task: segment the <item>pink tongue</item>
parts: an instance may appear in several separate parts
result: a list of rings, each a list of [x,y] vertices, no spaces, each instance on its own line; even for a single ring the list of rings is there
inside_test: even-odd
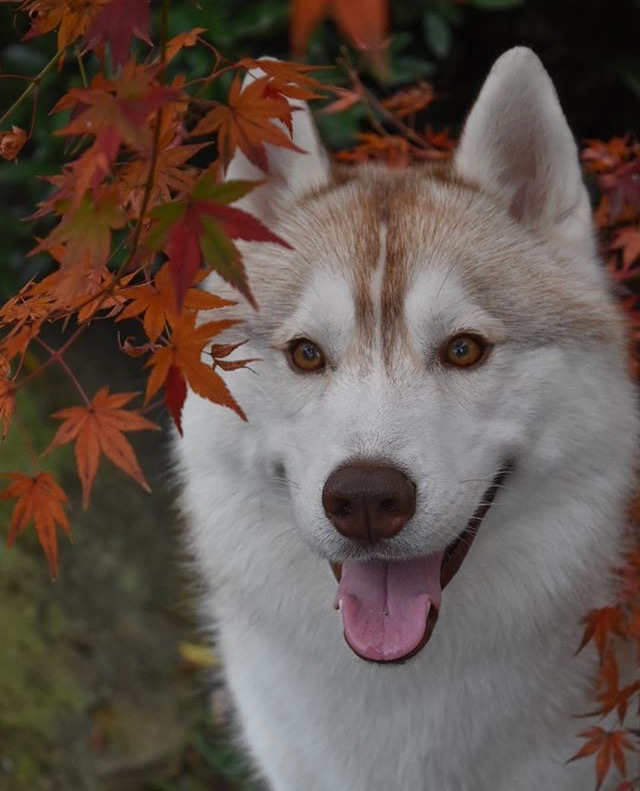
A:
[[[440,575],[443,553],[439,552],[426,557],[407,561],[389,562],[382,561],[344,562],[336,600],[336,607],[341,607],[345,637],[352,649],[363,658],[375,661],[394,661],[409,655],[421,644],[427,628],[427,620],[431,607],[439,608],[441,599]]]

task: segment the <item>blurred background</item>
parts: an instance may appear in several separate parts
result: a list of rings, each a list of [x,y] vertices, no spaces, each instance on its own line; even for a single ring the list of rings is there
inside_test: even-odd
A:
[[[198,586],[181,547],[179,523],[167,460],[167,438],[157,434],[132,440],[154,493],[146,495],[121,473],[103,462],[88,512],[82,511],[71,451],[55,453],[48,462],[73,494],[73,543],[61,540],[59,580],[52,584],[36,538],[28,533],[11,550],[0,548],[0,791],[197,791],[253,788],[247,766],[234,748],[225,693],[216,676],[216,653],[208,650],[195,618]],[[425,121],[455,137],[490,65],[503,50],[526,43],[539,54],[555,82],[570,124],[578,140],[609,137],[637,131],[640,118],[640,2],[631,0],[394,0],[391,4],[391,37],[388,74],[383,81],[364,71],[365,84],[381,98],[424,80],[432,83],[439,99],[427,108]],[[33,138],[18,161],[0,165],[0,297],[2,301],[30,278],[48,271],[47,259],[28,256],[34,228],[24,220],[47,193],[48,185],[36,177],[56,173],[64,157],[63,140],[50,134],[61,122],[46,111],[77,76],[69,64],[51,73],[41,87]],[[266,55],[289,58],[289,0],[171,0],[170,35],[204,26],[215,47],[229,59]],[[114,390],[140,391],[144,385],[137,365],[118,353],[113,328],[97,323],[70,355],[69,362],[91,392],[108,377]],[[4,2],[0,7],[0,74],[36,74],[56,50],[52,36],[21,43],[25,22]],[[21,391],[20,415],[40,449],[49,443],[55,428],[46,417],[73,399],[64,376],[55,370],[35,392]],[[365,120],[363,107],[355,106],[342,113],[317,116],[322,135],[332,151],[352,145]],[[330,20],[320,24],[309,42],[306,60],[318,64],[333,64],[338,56],[357,61]],[[0,448],[0,472],[20,468],[25,445],[18,423]],[[199,50],[184,50],[182,66],[193,78],[205,73],[208,63]],[[25,85],[16,79],[0,79],[0,108],[8,107]],[[27,107],[10,122],[29,128],[31,108]],[[339,85],[342,76],[335,70],[323,78]],[[0,509],[3,525],[8,524],[9,507]]]

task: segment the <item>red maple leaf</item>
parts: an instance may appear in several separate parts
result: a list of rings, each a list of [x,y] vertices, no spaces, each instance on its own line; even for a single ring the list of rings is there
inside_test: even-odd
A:
[[[226,204],[243,196],[259,182],[234,181],[217,183],[215,171],[209,171],[197,183],[188,199],[159,206],[151,214],[158,221],[152,235],[165,237],[164,247],[180,310],[186,294],[203,262],[213,268],[228,282],[240,291],[255,308],[255,301],[250,291],[240,253],[229,240],[238,238],[249,241],[271,242],[290,248],[289,244],[265,227],[258,219],[239,209]]]
[[[131,41],[134,35],[152,47],[152,42],[149,36],[150,22],[150,6],[148,0],[110,0],[94,18],[87,32],[85,42],[85,50],[95,50],[103,43],[109,43],[113,67],[123,66],[128,59],[131,46]]]
[[[100,74],[95,77],[89,88],[73,88],[54,106],[54,111],[74,109],[75,113],[70,122],[55,134],[66,135],[97,135],[98,131],[108,130],[110,136],[117,138],[120,145],[124,144],[146,155],[150,150],[153,136],[152,129],[147,121],[150,115],[169,103],[178,101],[184,97],[181,90],[174,87],[162,85],[157,82],[158,66],[139,65],[129,60],[114,80],[105,80]]]
[[[640,229],[630,226],[626,226],[619,229],[616,233],[613,241],[610,246],[612,250],[622,250],[623,270],[626,274],[640,256]]]

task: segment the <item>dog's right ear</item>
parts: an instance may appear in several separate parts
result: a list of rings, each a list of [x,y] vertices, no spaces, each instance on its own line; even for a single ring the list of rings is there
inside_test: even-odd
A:
[[[593,259],[594,249],[590,205],[582,179],[577,148],[561,108],[552,81],[534,52],[523,47],[516,47],[503,54],[494,65],[467,120],[455,159],[457,171],[496,195],[507,206],[514,217],[530,228],[556,237],[571,245],[573,249]]]
[[[304,193],[327,184],[330,177],[330,165],[328,156],[322,145],[309,108],[305,102],[297,100],[288,100],[292,109],[292,141],[299,151],[266,144],[269,171],[268,176],[249,161],[241,151],[237,149],[228,167],[226,175],[227,180],[236,179],[258,180],[268,178],[267,183],[255,189],[239,203],[242,208],[266,221],[277,211]],[[245,77],[245,83],[266,75],[260,70],[253,70]],[[288,137],[290,131],[279,121],[273,121]]]

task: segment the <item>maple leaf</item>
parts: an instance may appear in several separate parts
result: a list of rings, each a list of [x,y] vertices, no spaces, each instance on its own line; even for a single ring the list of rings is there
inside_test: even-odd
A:
[[[173,327],[171,337],[168,343],[155,351],[145,366],[151,369],[145,399],[146,403],[164,386],[165,400],[179,430],[181,430],[180,416],[186,393],[186,382],[197,395],[233,409],[243,419],[247,419],[243,411],[232,396],[223,380],[214,370],[212,365],[208,365],[201,360],[203,349],[215,335],[237,324],[237,321],[232,319],[206,323],[199,326],[195,324],[196,319],[193,314],[185,313]]]
[[[427,126],[424,133],[424,137],[427,143],[437,149],[441,149],[448,157],[456,145],[456,140],[450,137],[447,129],[444,129],[439,132],[435,132],[430,126]]]
[[[25,40],[48,33],[58,28],[57,44],[59,50],[62,50],[85,34],[85,33],[95,17],[109,0],[30,0],[22,4],[21,9],[28,11],[31,22],[31,28],[24,37]]]
[[[153,206],[160,202],[169,202],[175,194],[190,194],[195,184],[198,173],[197,168],[185,168],[185,163],[200,151],[212,143],[181,145],[174,136],[174,130],[170,129],[160,139],[156,161],[154,182],[149,205]],[[149,164],[145,159],[137,158],[123,164],[118,170],[118,179],[124,195],[124,203],[137,217],[142,207],[149,177]]]
[[[5,438],[14,413],[16,392],[15,385],[10,378],[10,366],[8,361],[0,355],[0,424],[2,428],[1,437]]]
[[[326,16],[331,16],[342,33],[354,46],[364,52],[375,66],[384,73],[386,69],[383,54],[387,43],[386,39],[388,28],[388,5],[386,0],[326,0],[293,0],[292,15],[290,28],[291,46],[295,56],[300,57],[304,55],[309,38],[321,20]]]
[[[340,88],[334,89],[339,98],[322,108],[320,114],[331,114],[343,112],[358,104],[363,100],[364,94],[364,87],[360,82],[354,91]]]
[[[187,393],[187,382],[181,370],[173,364],[169,368],[166,379],[164,383],[164,398],[165,404],[169,412],[173,419],[179,434],[183,436],[182,423],[182,409]]]
[[[264,172],[268,172],[268,162],[265,143],[302,153],[282,128],[273,121],[279,121],[290,127],[292,109],[278,92],[269,94],[268,88],[274,85],[268,76],[255,79],[244,83],[237,74],[232,83],[228,96],[228,106],[220,105],[216,106],[203,117],[192,132],[194,136],[216,133],[218,137],[218,145],[221,159],[226,168],[238,146],[251,163]]]
[[[612,250],[622,250],[623,270],[628,271],[640,255],[640,229],[630,226],[625,226],[617,231],[610,246]]]
[[[615,137],[606,142],[595,139],[590,139],[585,141],[586,145],[581,154],[583,162],[588,166],[590,170],[596,173],[603,172],[609,172],[619,166],[626,157],[628,150],[629,136],[623,137]]]
[[[235,65],[239,68],[254,72],[254,80],[258,76],[255,72],[263,73],[270,79],[265,90],[268,96],[274,97],[278,95],[307,101],[316,98],[320,98],[325,91],[335,89],[321,83],[316,79],[310,76],[311,72],[321,71],[332,67],[325,67],[264,58],[258,59],[244,58]]]
[[[7,544],[11,545],[15,539],[33,520],[39,541],[47,558],[52,579],[56,579],[58,566],[57,561],[57,546],[56,525],[69,535],[71,531],[69,523],[63,507],[68,501],[67,496],[56,482],[54,476],[48,473],[41,473],[34,477],[19,473],[6,473],[5,475],[11,482],[0,494],[0,500],[17,499],[11,517],[9,534]]]
[[[180,52],[182,48],[195,46],[198,42],[199,35],[204,32],[206,32],[206,28],[200,27],[196,27],[189,31],[176,35],[167,42],[166,49],[166,57],[167,61],[171,60]]]
[[[339,161],[356,162],[363,162],[369,160],[382,160],[390,167],[406,167],[413,161],[411,144],[406,138],[400,135],[382,135],[374,133],[360,133],[355,136],[360,141],[352,150],[338,152],[336,157]]]
[[[117,466],[148,492],[150,489],[139,466],[133,449],[124,435],[125,432],[156,429],[156,425],[142,416],[138,412],[122,408],[137,394],[133,393],[109,393],[107,387],[103,387],[97,393],[90,405],[66,408],[54,413],[53,417],[64,420],[53,439],[46,452],[75,440],[75,456],[83,493],[83,507],[88,507],[90,494],[98,468],[101,453],[105,455]]]
[[[150,6],[148,0],[110,0],[93,19],[86,34],[85,45],[85,50],[95,50],[103,43],[108,43],[110,48],[112,65],[116,67],[124,65],[128,58],[131,46],[131,41],[134,35],[152,47],[152,42],[149,36],[150,22]]]
[[[609,606],[593,610],[584,617],[581,622],[585,624],[585,630],[578,652],[582,650],[587,643],[593,640],[602,661],[609,637],[614,634],[625,638],[625,615],[619,606]]]
[[[185,296],[203,262],[214,269],[228,282],[240,291],[255,308],[255,301],[250,291],[240,253],[231,242],[229,238],[274,243],[290,248],[289,244],[264,226],[257,218],[227,204],[244,196],[260,182],[240,181],[217,182],[215,171],[206,172],[193,189],[188,199],[158,206],[151,214],[157,224],[150,234],[151,239],[157,243],[164,238],[164,249],[167,255],[169,270],[173,280],[178,306],[180,310]]]
[[[15,159],[25,144],[28,138],[26,131],[12,124],[11,131],[0,132],[0,157],[10,161]]]
[[[0,326],[11,327],[0,343],[0,353],[5,360],[10,361],[16,356],[24,354],[29,344],[39,333],[43,324],[50,316],[56,305],[56,297],[42,288],[38,282],[30,281],[22,287],[18,294],[8,300],[0,309]]]
[[[95,135],[102,130],[106,133],[112,147],[114,140],[144,154],[150,152],[153,136],[151,125],[146,122],[153,113],[172,102],[184,100],[183,92],[178,87],[161,85],[157,80],[159,65],[140,65],[129,60],[114,80],[105,80],[100,74],[95,77],[90,87],[70,89],[54,108],[54,112],[76,108],[76,113],[65,127],[55,132],[59,135]]]
[[[111,231],[122,227],[126,223],[126,218],[120,206],[119,194],[116,185],[102,187],[93,201],[85,195],[75,209],[70,209],[48,236],[31,251],[30,255],[56,247],[60,252],[60,261],[63,268],[87,264],[89,268],[100,269],[107,263],[111,250]]]
[[[626,773],[626,763],[625,752],[637,750],[631,741],[627,732],[621,729],[606,731],[601,727],[597,726],[578,734],[582,738],[587,739],[586,744],[569,760],[572,761],[592,755],[596,756],[596,770],[597,782],[596,791],[600,788],[610,770],[612,759],[620,774],[624,777]]]
[[[390,97],[384,100],[382,104],[387,110],[399,118],[403,118],[414,114],[424,109],[432,103],[435,98],[435,94],[431,85],[425,82],[419,82],[418,84],[409,88],[399,90]]]
[[[217,366],[226,371],[231,371],[246,367],[249,363],[258,361],[259,358],[248,358],[237,360],[226,360],[234,351],[245,344],[246,340],[233,344],[212,344],[211,353],[214,368]]]
[[[178,320],[178,306],[169,268],[165,264],[157,273],[152,283],[120,289],[118,293],[121,298],[131,300],[118,317],[119,321],[143,314],[143,327],[150,341],[156,341],[169,325],[174,325]],[[199,289],[188,288],[183,301],[183,308],[197,310],[210,310],[233,305],[233,302]]]
[[[640,158],[619,166],[614,172],[599,176],[600,187],[607,192],[609,197],[611,217],[618,218],[625,206],[636,212],[640,209]]]

